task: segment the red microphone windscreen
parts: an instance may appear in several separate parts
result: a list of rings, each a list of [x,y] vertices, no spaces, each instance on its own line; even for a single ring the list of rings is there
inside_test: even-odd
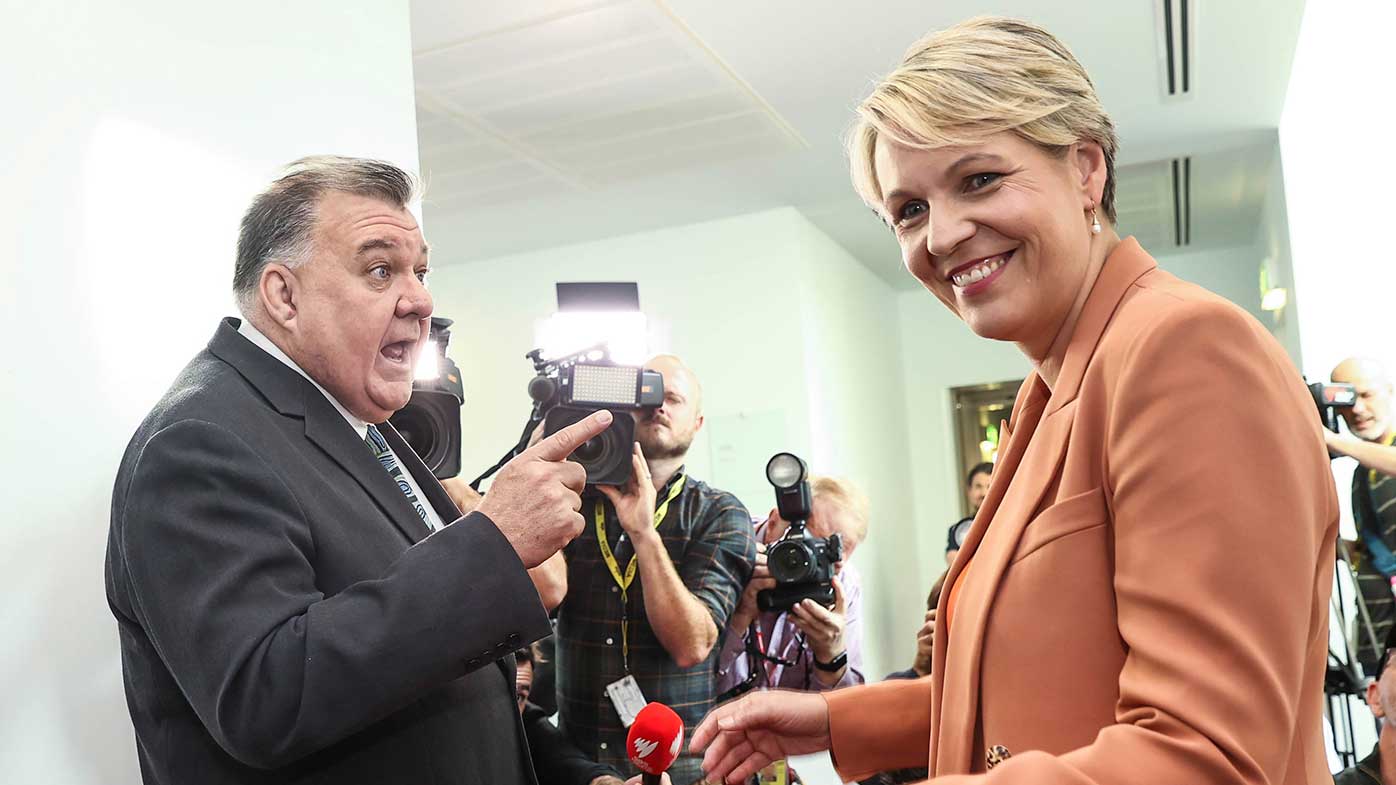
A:
[[[684,727],[680,718],[669,706],[652,701],[639,712],[629,730],[627,740],[627,753],[632,763],[643,772],[656,775],[665,772],[678,756],[683,741]]]

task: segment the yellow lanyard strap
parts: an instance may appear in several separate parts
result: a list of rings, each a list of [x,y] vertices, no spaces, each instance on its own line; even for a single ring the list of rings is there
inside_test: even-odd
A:
[[[624,666],[627,673],[629,672],[628,659],[628,615],[627,590],[633,581],[638,569],[637,556],[633,554],[623,575],[607,538],[605,517],[604,500],[598,498],[594,505],[594,517],[597,536],[602,557],[620,590],[622,605],[622,645]],[[654,525],[656,529],[666,516],[670,504],[680,493],[686,481],[686,476],[681,475],[654,514]]]

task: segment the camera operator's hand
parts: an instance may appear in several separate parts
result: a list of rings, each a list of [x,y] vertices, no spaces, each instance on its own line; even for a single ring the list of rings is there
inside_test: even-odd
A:
[[[934,644],[934,633],[935,621],[937,613],[936,609],[932,608],[926,612],[924,625],[917,633],[917,653],[914,661],[913,668],[918,675],[923,677],[931,673],[931,661]]]
[[[1363,444],[1362,440],[1350,435],[1336,433],[1324,427],[1322,431],[1327,447],[1333,452],[1343,456],[1348,456],[1352,454],[1353,446]]]
[[[752,575],[745,588],[737,606],[729,620],[729,628],[744,633],[760,613],[757,603],[757,594],[763,590],[774,588],[776,584],[769,571],[767,564],[767,544],[759,541],[756,546],[755,566]]]
[[[804,633],[806,642],[817,661],[827,663],[846,651],[844,636],[846,619],[845,612],[846,606],[845,597],[840,580],[836,577],[831,580],[835,595],[834,607],[830,610],[810,599],[803,600],[791,608],[791,618],[796,627]],[[827,675],[831,677],[842,677],[841,671]],[[827,672],[817,671],[822,677]]]
[[[711,711],[694,732],[689,747],[691,752],[705,752],[702,767],[709,782],[725,782],[737,785],[775,760],[829,750],[831,741],[828,704],[822,694],[781,690],[754,692]]]
[[[603,410],[561,430],[521,453],[503,467],[476,509],[490,518],[509,541],[526,567],[531,569],[542,563],[582,532],[584,520],[580,513],[581,495],[587,478],[583,466],[565,459],[578,447],[610,426],[612,414]]]
[[[462,515],[466,515],[475,510],[483,498],[481,494],[474,490],[466,480],[460,477],[452,477],[440,481],[450,498],[460,511]]]
[[[656,494],[649,468],[639,444],[633,444],[631,477],[624,486],[596,486],[611,501],[622,527],[633,543],[657,535],[655,530]]]

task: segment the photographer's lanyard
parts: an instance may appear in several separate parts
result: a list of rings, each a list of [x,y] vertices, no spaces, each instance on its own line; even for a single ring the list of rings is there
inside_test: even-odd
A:
[[[623,575],[606,536],[605,508],[604,499],[598,499],[594,505],[594,515],[596,530],[602,557],[619,589],[622,606],[622,650],[625,672],[629,674],[628,653],[628,610],[627,591],[634,579],[638,568],[637,556],[633,553]],[[686,476],[681,475],[674,484],[668,495],[654,513],[654,525],[657,529],[666,515],[670,504],[682,490],[686,480]]]

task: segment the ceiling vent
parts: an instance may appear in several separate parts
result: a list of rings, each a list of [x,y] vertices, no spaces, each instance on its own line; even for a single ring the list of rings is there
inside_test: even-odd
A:
[[[1191,157],[1171,160],[1174,213],[1174,233],[1175,245],[1183,247],[1191,244],[1192,225],[1191,216],[1191,197],[1192,193],[1191,182]]]
[[[1195,26],[1194,0],[1157,0],[1159,9],[1160,49],[1164,93],[1171,97],[1184,97],[1192,94],[1194,82],[1193,78]]]
[[[1193,160],[1190,156],[1128,165],[1117,170],[1116,210],[1121,236],[1134,235],[1145,248],[1159,249],[1184,248],[1193,245],[1192,198]]]

